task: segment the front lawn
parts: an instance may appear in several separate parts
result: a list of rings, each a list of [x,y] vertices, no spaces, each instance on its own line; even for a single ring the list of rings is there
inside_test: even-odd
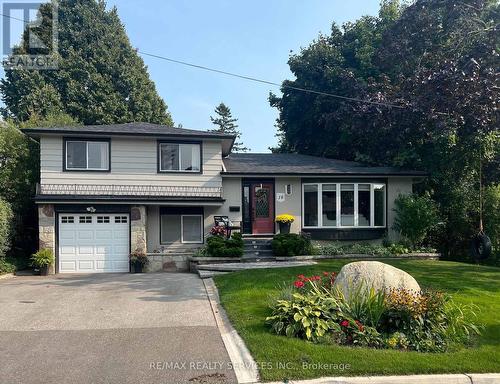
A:
[[[215,277],[215,281],[219,290],[221,302],[234,326],[245,341],[258,365],[262,380],[301,379],[328,376],[408,374],[500,372],[500,268],[441,261],[388,260],[384,261],[413,275],[422,286],[447,291],[457,302],[473,303],[479,307],[477,322],[484,325],[481,336],[477,338],[473,347],[445,353],[404,352],[395,350],[312,344],[303,340],[274,335],[265,323],[265,319],[270,313],[268,295],[276,291],[277,284],[284,282],[291,284],[297,275],[303,273],[307,275],[318,274],[324,271],[338,271],[349,260],[327,260],[315,266],[243,271]]]

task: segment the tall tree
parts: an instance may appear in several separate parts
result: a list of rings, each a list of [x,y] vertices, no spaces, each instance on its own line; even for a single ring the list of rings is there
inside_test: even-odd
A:
[[[431,174],[425,182],[418,185],[418,189],[427,189],[438,202],[445,224],[438,238],[441,249],[448,257],[455,257],[465,250],[466,241],[477,227],[478,219],[479,162],[483,163],[483,180],[486,184],[499,183],[500,138],[498,121],[499,93],[498,82],[500,5],[494,0],[419,0],[406,7],[400,7],[394,2],[383,2],[379,16],[374,18],[365,17],[340,29],[333,27],[331,35],[321,37],[288,61],[296,80],[284,84],[388,104],[382,105],[343,101],[332,97],[303,93],[285,87],[281,98],[271,95],[269,102],[279,110],[278,128],[281,140],[280,150],[362,161],[370,164],[391,165],[426,170]]]
[[[221,102],[215,109],[216,117],[210,117],[211,121],[214,125],[218,126],[218,128],[211,131],[235,135],[236,139],[233,148],[233,152],[245,152],[249,151],[249,148],[245,147],[241,141],[237,141],[241,138],[241,134],[236,123],[238,119],[233,117],[230,108]]]
[[[164,102],[158,94],[147,72],[147,68],[130,43],[115,7],[108,11],[103,0],[60,0],[58,10],[58,62],[59,66],[57,70],[6,70],[5,78],[1,80],[0,89],[5,106],[3,112],[4,118],[12,118],[18,121],[27,121],[33,114],[44,117],[52,113],[66,113],[84,124],[103,124],[140,121],[173,125],[173,121]],[[40,6],[38,17],[41,22],[37,35],[44,41],[50,41],[50,35],[52,12],[52,3],[47,3]],[[28,44],[29,35],[27,29],[23,34],[21,44],[15,49],[15,53],[24,54],[34,53]]]

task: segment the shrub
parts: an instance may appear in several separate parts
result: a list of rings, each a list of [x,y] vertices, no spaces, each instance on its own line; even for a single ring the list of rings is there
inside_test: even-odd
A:
[[[1,198],[0,201],[0,260],[4,257],[10,246],[11,229],[13,217],[13,213],[9,203]]]
[[[31,261],[33,266],[38,267],[43,267],[48,266],[54,263],[54,255],[52,250],[48,248],[43,248],[45,249],[41,249],[37,252],[31,256]]]
[[[0,258],[0,274],[9,273],[11,273],[15,271],[16,270],[16,266],[8,261],[6,258]]]
[[[396,198],[394,211],[396,212],[393,228],[410,241],[411,245],[414,249],[421,245],[431,229],[437,225],[438,219],[438,211],[435,203],[429,196],[420,196],[412,194],[413,195],[400,195]]]
[[[296,293],[292,294],[292,300],[279,300],[272,306],[272,315],[265,319],[269,323],[276,334],[302,338],[313,341],[320,341],[329,332],[333,330],[340,331],[339,320],[336,309],[337,305],[336,300],[326,300],[324,296],[320,293],[316,292],[309,294]]]
[[[277,256],[294,256],[312,254],[312,247],[310,239],[307,235],[303,234],[278,234],[273,237],[271,244],[273,250],[273,254]]]
[[[208,256],[217,257],[241,257],[244,252],[244,244],[241,233],[237,232],[232,234],[230,239],[217,235],[208,237],[207,240],[206,252]]]
[[[399,289],[393,290],[387,295],[386,304],[387,308],[383,316],[381,327],[383,331],[391,335],[388,340],[388,346],[394,348],[406,348],[423,352],[443,352],[447,350],[455,343],[466,343],[474,333],[479,335],[479,329],[473,322],[476,316],[471,307],[459,305],[453,302],[450,297],[440,292],[428,291],[418,293]],[[398,332],[400,336],[396,344],[393,339]],[[404,335],[404,343],[401,343],[401,334]]]

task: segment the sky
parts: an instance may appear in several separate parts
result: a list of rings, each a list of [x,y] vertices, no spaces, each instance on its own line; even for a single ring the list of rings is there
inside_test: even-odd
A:
[[[293,77],[286,63],[291,52],[298,53],[301,47],[305,47],[322,32],[329,33],[333,20],[338,24],[357,19],[363,15],[374,15],[378,13],[379,0],[254,0],[250,1],[220,0],[107,0],[108,7],[116,6],[132,45],[140,51],[279,83]],[[216,105],[223,102],[231,108],[233,116],[237,118],[244,144],[254,152],[268,152],[268,147],[277,145],[275,122],[278,115],[276,109],[270,107],[268,97],[270,90],[279,94],[279,88],[213,73],[143,56],[145,63],[161,97],[165,100],[175,123],[187,128],[204,130],[214,128],[210,120]]]

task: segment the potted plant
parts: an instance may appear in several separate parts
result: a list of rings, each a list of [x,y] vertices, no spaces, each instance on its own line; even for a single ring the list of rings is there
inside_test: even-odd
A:
[[[289,214],[282,214],[277,216],[275,220],[279,225],[279,227],[280,233],[285,234],[289,234],[290,232],[291,223],[295,220],[294,216]]]
[[[144,269],[144,267],[148,265],[149,261],[147,255],[143,252],[139,250],[136,250],[130,254],[130,263],[132,267],[133,272],[136,273],[142,273]]]
[[[40,276],[47,276],[49,271],[49,266],[54,263],[54,255],[52,249],[44,248],[46,249],[41,249],[37,252],[31,256],[31,262],[34,267],[40,269]]]

